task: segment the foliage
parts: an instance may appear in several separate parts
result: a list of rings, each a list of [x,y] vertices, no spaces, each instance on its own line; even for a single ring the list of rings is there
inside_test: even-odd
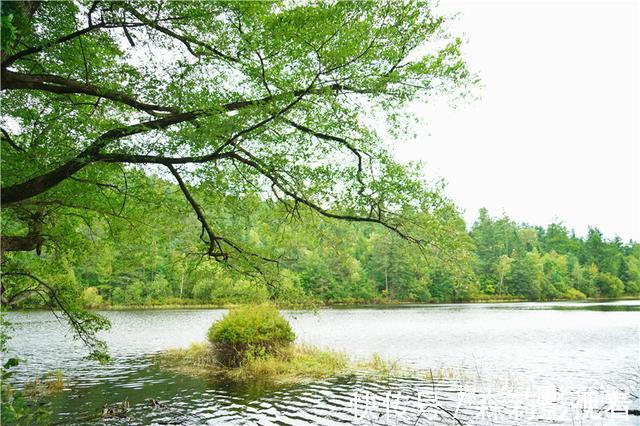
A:
[[[567,299],[572,300],[581,300],[586,298],[586,295],[580,291],[574,288],[569,288],[564,295]]]
[[[279,273],[271,283],[229,268],[218,262],[209,262],[191,254],[189,220],[169,222],[163,219],[172,212],[157,211],[160,223],[140,225],[133,234],[125,228],[112,234],[105,230],[94,234],[95,243],[86,249],[86,257],[76,259],[67,274],[75,277],[76,286],[83,288],[94,287],[102,300],[101,306],[153,306],[206,304],[220,306],[273,301],[286,306],[344,303],[435,302],[520,299],[541,300],[631,296],[640,294],[640,246],[632,242],[620,245],[614,240],[603,239],[603,244],[617,247],[612,255],[622,259],[617,273],[598,280],[599,268],[595,263],[582,264],[579,258],[589,251],[584,249],[585,239],[578,238],[558,224],[552,224],[546,229],[517,224],[507,218],[493,219],[486,215],[483,232],[490,235],[480,238],[476,222],[467,235],[458,215],[440,223],[441,232],[448,234],[450,248],[446,255],[435,250],[422,253],[393,233],[374,225],[318,221],[310,217],[273,224],[273,203],[264,202],[256,205],[242,236],[257,245],[279,246]],[[24,300],[18,307],[42,306],[41,299],[32,297]],[[60,276],[42,271],[42,275],[49,282]],[[490,250],[483,246],[490,240],[499,250]],[[616,276],[624,284],[620,293],[620,284],[609,277]],[[154,250],[142,250],[144,246],[155,246]]]
[[[472,227],[470,234],[474,241],[477,260],[474,269],[483,292],[488,294],[488,285],[495,289],[495,295],[509,295],[523,297],[530,300],[579,299],[586,297],[616,297],[639,294],[637,267],[640,256],[640,245],[632,241],[624,245],[619,238],[607,240],[597,228],[590,228],[585,238],[580,238],[560,223],[553,223],[544,228],[517,224],[507,217],[494,219],[483,209]]]
[[[624,290],[624,285],[621,280],[617,277],[609,273],[604,272],[599,272],[595,278],[595,285],[599,290],[601,295],[608,297],[616,297],[621,295]]]
[[[27,400],[21,391],[12,388],[8,381],[13,374],[11,370],[19,364],[19,360],[15,358],[10,358],[5,363],[0,370],[2,381],[0,385],[0,422],[3,424],[45,424],[51,413],[41,406],[34,406],[33,402]]]
[[[249,305],[232,309],[219,321],[215,322],[210,328],[208,334],[209,341],[214,345],[218,361],[226,366],[233,367],[239,366],[249,359],[262,358],[276,354],[281,351],[296,339],[288,321],[271,305],[264,304],[262,305]]]
[[[12,324],[6,319],[5,311],[0,311],[0,353],[6,353],[8,341],[12,338],[11,337],[10,333],[13,328]]]

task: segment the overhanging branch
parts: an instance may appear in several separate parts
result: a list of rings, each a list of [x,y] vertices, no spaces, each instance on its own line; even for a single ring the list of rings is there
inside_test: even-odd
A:
[[[223,249],[220,242],[221,240],[213,231],[207,221],[203,211],[199,204],[195,200],[189,191],[180,175],[172,164],[167,164],[166,166],[169,170],[176,180],[181,190],[195,212],[202,226],[203,233],[201,233],[201,239],[208,244],[208,255],[217,259],[227,260],[228,255]],[[202,237],[205,231],[208,237],[208,241]]]
[[[359,222],[376,223],[394,232],[403,239],[416,244],[422,246],[425,242],[402,231],[399,226],[393,224],[382,218],[382,212],[378,207],[378,212],[377,216],[370,215],[366,216],[347,215],[333,212],[323,208],[317,204],[286,187],[278,173],[261,164],[259,159],[258,159],[242,148],[237,148],[244,156],[234,152],[229,155],[229,157],[257,171],[272,182],[275,187],[297,202],[306,206],[325,217],[355,222]]]

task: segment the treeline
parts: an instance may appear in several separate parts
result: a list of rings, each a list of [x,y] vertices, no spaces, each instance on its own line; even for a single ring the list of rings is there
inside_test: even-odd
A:
[[[485,209],[481,209],[479,217],[472,227],[470,234],[474,242],[475,272],[479,286],[478,290],[484,295],[505,294],[524,297],[530,300],[546,300],[562,298],[577,299],[588,297],[616,298],[625,295],[637,295],[640,291],[640,244],[632,242],[625,244],[619,237],[609,240],[596,228],[589,228],[586,238],[580,238],[560,223],[552,223],[545,228],[517,224],[505,216],[497,219],[490,217]]]
[[[63,267],[54,273],[39,271],[48,280],[68,280],[67,289],[77,288],[87,307],[131,305],[214,304],[257,302],[269,299],[324,303],[438,302],[483,300],[525,300],[582,299],[588,297],[613,298],[640,294],[640,244],[605,238],[597,228],[591,228],[586,237],[580,238],[560,223],[551,224],[545,228],[519,224],[505,216],[494,219],[483,208],[469,232],[457,211],[424,227],[440,227],[441,238],[430,241],[421,249],[380,225],[321,220],[315,215],[297,216],[293,210],[287,220],[275,219],[274,209],[282,208],[279,203],[253,198],[234,200],[252,211],[251,216],[235,216],[232,209],[216,210],[219,200],[207,198],[206,188],[199,188],[198,196],[209,211],[217,211],[216,222],[240,246],[254,248],[273,261],[258,259],[258,255],[242,253],[245,262],[215,261],[202,255],[202,243],[199,239],[200,224],[173,185],[157,178],[154,191],[129,208],[127,221],[113,221],[107,216],[90,224],[78,220],[66,233],[74,236],[79,248],[67,251],[52,262]],[[148,220],[148,210],[135,210],[151,202],[154,220]],[[42,299],[32,298],[24,301],[23,306],[38,306]]]

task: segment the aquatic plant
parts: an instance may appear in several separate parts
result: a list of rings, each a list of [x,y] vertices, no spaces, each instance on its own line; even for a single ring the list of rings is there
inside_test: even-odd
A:
[[[376,376],[413,376],[417,373],[402,363],[398,359],[384,358],[376,352],[369,358],[356,360],[352,364],[354,369],[362,373],[375,375]]]
[[[102,416],[103,419],[116,418],[120,418],[127,417],[130,410],[130,406],[129,402],[126,397],[125,400],[121,402],[110,405],[106,405],[103,407]]]
[[[40,377],[37,377],[25,384],[23,392],[26,397],[33,398],[39,398],[58,394],[64,390],[65,385],[64,374],[58,370],[56,371],[47,373]]]

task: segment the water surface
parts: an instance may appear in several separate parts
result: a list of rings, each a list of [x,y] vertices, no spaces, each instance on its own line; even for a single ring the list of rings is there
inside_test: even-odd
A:
[[[99,424],[102,406],[128,399],[132,409],[129,418],[105,422],[128,424],[334,424],[355,421],[353,404],[359,401],[360,415],[367,406],[371,409],[360,423],[395,424],[458,424],[449,413],[461,406],[456,416],[467,424],[535,424],[554,418],[568,424],[640,424],[637,415],[619,418],[585,418],[584,410],[577,410],[576,396],[595,390],[603,404],[606,395],[615,395],[614,388],[638,393],[632,380],[640,364],[640,300],[603,303],[530,303],[419,305],[415,306],[325,309],[318,312],[286,311],[299,341],[345,351],[350,357],[367,359],[375,353],[417,370],[416,375],[400,378],[373,378],[360,374],[349,374],[327,380],[289,386],[231,385],[212,379],[198,379],[160,370],[153,361],[153,354],[174,347],[181,347],[204,340],[208,326],[223,315],[225,310],[151,310],[102,312],[112,321],[113,329],[103,335],[114,359],[105,367],[83,359],[85,352],[80,343],[70,341],[67,328],[47,312],[11,312],[8,317],[15,327],[9,353],[25,360],[14,379],[17,386],[45,372],[61,369],[67,378],[67,390],[51,401],[56,421],[63,424]],[[518,406],[524,415],[523,400],[557,410],[546,418],[544,412],[531,411],[532,419],[503,415]],[[390,391],[401,395],[396,410],[384,410],[384,396]],[[150,397],[161,401],[164,406],[154,408],[144,401]],[[629,408],[638,408],[637,400],[630,398]],[[428,402],[435,397],[439,400],[430,410]],[[531,397],[517,399],[528,391]],[[501,408],[492,415],[491,407]]]

